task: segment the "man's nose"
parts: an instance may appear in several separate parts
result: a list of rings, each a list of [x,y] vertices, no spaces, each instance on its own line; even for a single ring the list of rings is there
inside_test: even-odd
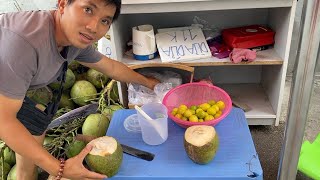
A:
[[[96,33],[98,28],[98,22],[99,22],[98,18],[92,18],[89,22],[86,27],[88,29],[93,33]]]

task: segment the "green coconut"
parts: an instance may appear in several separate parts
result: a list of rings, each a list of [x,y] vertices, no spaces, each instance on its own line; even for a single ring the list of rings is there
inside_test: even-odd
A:
[[[73,59],[69,65],[68,64],[68,69],[73,70],[71,71],[76,71],[81,65],[78,61],[74,60]]]
[[[66,75],[66,79],[64,84],[63,85],[63,89],[65,90],[71,88],[75,82],[76,78],[74,74],[71,69],[68,69]],[[51,88],[55,90],[58,90],[60,86],[60,82],[57,81],[57,82],[50,83],[49,86]]]
[[[8,147],[7,146],[4,150],[4,161],[10,165],[11,166],[12,166],[16,163],[15,152]]]
[[[3,165],[2,161],[0,161],[0,180],[6,180],[11,168],[11,166],[7,163],[5,161]],[[3,171],[2,173],[2,169],[3,167]]]
[[[214,157],[217,151],[219,144],[219,140],[218,135],[215,130],[214,127],[210,126],[202,125],[195,125],[197,126],[192,126],[188,128],[185,132],[184,137],[184,147],[187,154],[192,161],[198,164],[206,164],[210,162]]]
[[[112,105],[108,106],[103,110],[102,114],[103,114],[109,117],[112,117],[113,113],[118,110],[123,109],[123,107],[119,105]]]
[[[72,142],[65,148],[66,150],[65,152],[67,157],[70,158],[71,158],[77,155],[85,148],[86,144],[85,142],[76,140]]]
[[[105,135],[108,128],[110,122],[108,117],[102,114],[97,113],[95,114],[90,114],[85,120],[82,127],[82,132],[84,135],[88,135],[98,137],[104,136]]]
[[[106,136],[105,136],[92,140],[89,144],[93,146],[92,150],[90,152],[86,157],[85,160],[88,166],[94,171],[108,176],[109,178],[115,175],[119,170],[122,163],[123,156],[123,152],[121,146],[117,141],[117,140],[112,137]]]
[[[74,109],[75,107],[75,105],[73,101],[68,93],[63,93],[60,100],[59,107],[60,108],[65,108]]]
[[[53,95],[52,91],[47,87],[43,87],[41,88],[40,88],[32,90],[27,91],[26,96],[28,97],[35,102],[39,104],[43,104],[45,105],[49,103],[52,99]]]
[[[87,80],[93,84],[96,88],[102,88],[105,83],[106,83],[109,78],[107,76],[100,72],[93,69],[89,69],[87,72]]]
[[[16,169],[16,165],[14,165],[11,169],[7,177],[7,180],[17,180]]]
[[[77,104],[81,106],[88,104],[90,101],[91,100],[96,98],[97,94],[97,92],[95,86],[90,83],[90,82],[83,80],[79,81],[76,81],[76,82],[71,89],[71,90],[70,94],[73,101]]]

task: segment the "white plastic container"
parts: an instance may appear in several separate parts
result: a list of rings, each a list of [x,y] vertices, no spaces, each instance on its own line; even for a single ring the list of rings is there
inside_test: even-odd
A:
[[[152,119],[148,119],[138,111],[137,112],[138,117],[140,126],[141,128],[142,138],[145,143],[151,145],[158,145],[163,143],[167,140],[168,136],[168,118],[167,109],[163,104],[159,103],[148,103],[144,105],[140,108]]]

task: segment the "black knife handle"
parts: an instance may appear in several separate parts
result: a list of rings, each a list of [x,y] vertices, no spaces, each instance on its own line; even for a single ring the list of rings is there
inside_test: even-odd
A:
[[[141,150],[135,148],[122,144],[121,145],[124,153],[125,153],[129,155],[137,157],[148,161],[152,161],[153,160],[155,155],[151,153]]]

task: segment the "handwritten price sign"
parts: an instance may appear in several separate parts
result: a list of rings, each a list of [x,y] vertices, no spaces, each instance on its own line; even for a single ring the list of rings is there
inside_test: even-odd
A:
[[[189,28],[191,29],[176,30],[167,32],[163,32],[156,34],[156,40],[157,46],[162,62],[171,62],[185,60],[192,60],[211,57],[212,56],[209,48],[202,31],[200,28]]]

